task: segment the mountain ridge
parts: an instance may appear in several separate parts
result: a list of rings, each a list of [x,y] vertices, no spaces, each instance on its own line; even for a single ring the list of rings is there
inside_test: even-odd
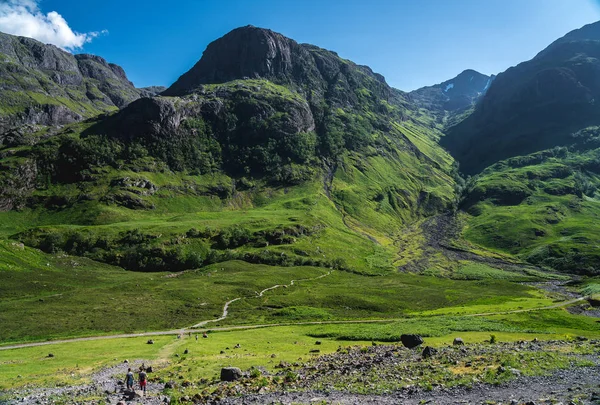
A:
[[[115,110],[140,97],[140,93],[127,78],[123,69],[119,66],[108,62],[100,56],[85,54],[73,55],[52,45],[47,45],[30,38],[0,33],[0,73],[2,77],[0,84],[0,134],[23,124],[32,125],[62,125],[92,117],[101,113]]]

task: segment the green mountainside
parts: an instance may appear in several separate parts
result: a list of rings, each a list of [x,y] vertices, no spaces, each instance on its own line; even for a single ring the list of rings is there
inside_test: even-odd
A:
[[[589,124],[588,105],[556,96],[565,88],[575,95],[589,92],[562,80],[537,81],[535,98],[528,92],[529,81],[549,67],[564,73],[568,66],[577,74],[593,65],[594,41],[576,39],[549,47],[551,52],[493,78],[470,70],[444,83],[406,93],[388,86],[383,76],[315,45],[301,44],[270,30],[249,26],[236,29],[208,45],[199,62],[169,87],[134,88],[120,68],[92,55],[72,55],[33,40],[0,35],[0,275],[3,279],[0,294],[11,298],[0,302],[0,323],[12,325],[0,334],[0,341],[38,339],[43,337],[183,327],[221,312],[223,303],[237,297],[244,298],[226,322],[233,324],[338,319],[388,319],[408,315],[472,314],[542,308],[552,301],[535,288],[516,283],[565,278],[554,271],[596,276],[600,265],[597,249],[597,187],[600,183],[599,130]],[[522,147],[527,125],[546,131],[546,123],[533,120],[569,102],[568,119],[550,133],[557,142],[531,142],[532,148]],[[322,280],[306,289],[293,289],[263,300],[260,291],[300,280]],[[147,318],[131,320],[135,313],[122,308],[144,298],[152,308]],[[562,46],[591,49],[584,59],[571,60],[574,50],[551,51]],[[527,95],[512,112],[515,94]],[[490,331],[476,321],[469,331]],[[31,294],[19,295],[19,285],[26,285]],[[510,78],[525,69],[527,78]],[[457,161],[470,177],[462,178]]]
[[[73,55],[54,46],[43,44],[33,39],[0,33],[0,144],[10,143],[12,138],[22,136],[22,132],[36,132],[36,125],[51,126],[67,124],[120,108],[139,97],[140,93],[127,78],[122,68],[114,64],[107,63],[102,57],[84,54]]]
[[[572,143],[570,135],[586,127],[600,124],[600,82],[598,78],[600,67],[600,23],[594,23],[557,40],[531,60],[520,64],[498,75],[471,115],[450,129],[441,142],[460,163],[461,171],[467,174],[474,174],[500,160]]]
[[[456,201],[453,159],[435,142],[442,135],[429,118],[408,102],[405,94],[388,86],[383,77],[323,49],[297,43],[271,31],[245,26],[210,44],[199,63],[161,96],[136,100],[118,112],[55,130],[44,129],[22,141],[18,139],[2,149],[1,204],[7,211],[2,231],[6,235],[49,253],[61,251],[134,270],[157,271],[191,269],[238,258],[253,263],[333,267],[361,273],[381,273],[393,269],[395,235],[403,225],[453,208]],[[251,55],[241,70],[230,70],[230,55]]]

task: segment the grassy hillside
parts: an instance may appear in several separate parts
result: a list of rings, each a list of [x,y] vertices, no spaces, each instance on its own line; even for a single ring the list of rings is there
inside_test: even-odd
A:
[[[507,160],[488,168],[470,182],[462,206],[471,215],[464,234],[470,240],[487,248],[513,254],[533,263],[580,274],[597,274],[600,270],[600,259],[595,241],[600,233],[599,223],[600,207],[597,192],[600,181],[600,150],[596,148],[598,129],[594,127],[578,132],[574,137],[580,141],[568,148],[557,148]]]

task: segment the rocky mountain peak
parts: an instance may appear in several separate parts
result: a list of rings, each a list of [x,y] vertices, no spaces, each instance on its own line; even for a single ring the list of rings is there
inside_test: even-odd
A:
[[[165,94],[170,95],[182,95],[201,84],[221,83],[236,79],[251,78],[266,78],[284,80],[288,79],[293,75],[295,62],[292,54],[302,52],[301,46],[293,40],[271,30],[259,28],[250,25],[235,29],[209,44],[198,63],[189,71],[183,75],[169,88]]]
[[[421,88],[410,92],[411,98],[419,105],[424,108],[430,109],[433,113],[441,117],[445,116],[445,111],[456,112],[461,112],[475,104],[479,99],[488,89],[495,76],[488,76],[468,68],[455,77],[438,84]]]

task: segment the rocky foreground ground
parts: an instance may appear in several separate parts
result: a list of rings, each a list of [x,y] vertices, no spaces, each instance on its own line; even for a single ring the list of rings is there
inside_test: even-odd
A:
[[[77,403],[158,405],[172,402],[210,404],[218,403],[229,404],[420,404],[600,404],[600,340],[589,341],[582,338],[574,341],[526,341],[514,343],[492,343],[473,345],[453,345],[434,349],[421,347],[408,349],[400,345],[375,345],[368,347],[340,347],[336,353],[317,357],[305,363],[288,364],[281,362],[273,373],[259,367],[242,372],[235,381],[225,382],[216,377],[211,381],[188,381],[174,374],[168,367],[150,374],[150,383],[146,397],[124,391],[121,380],[127,366],[138,367],[141,361],[118,365],[100,371],[92,376],[92,383],[83,386],[23,390],[6,393],[8,399],[1,401],[7,404],[73,404]]]

